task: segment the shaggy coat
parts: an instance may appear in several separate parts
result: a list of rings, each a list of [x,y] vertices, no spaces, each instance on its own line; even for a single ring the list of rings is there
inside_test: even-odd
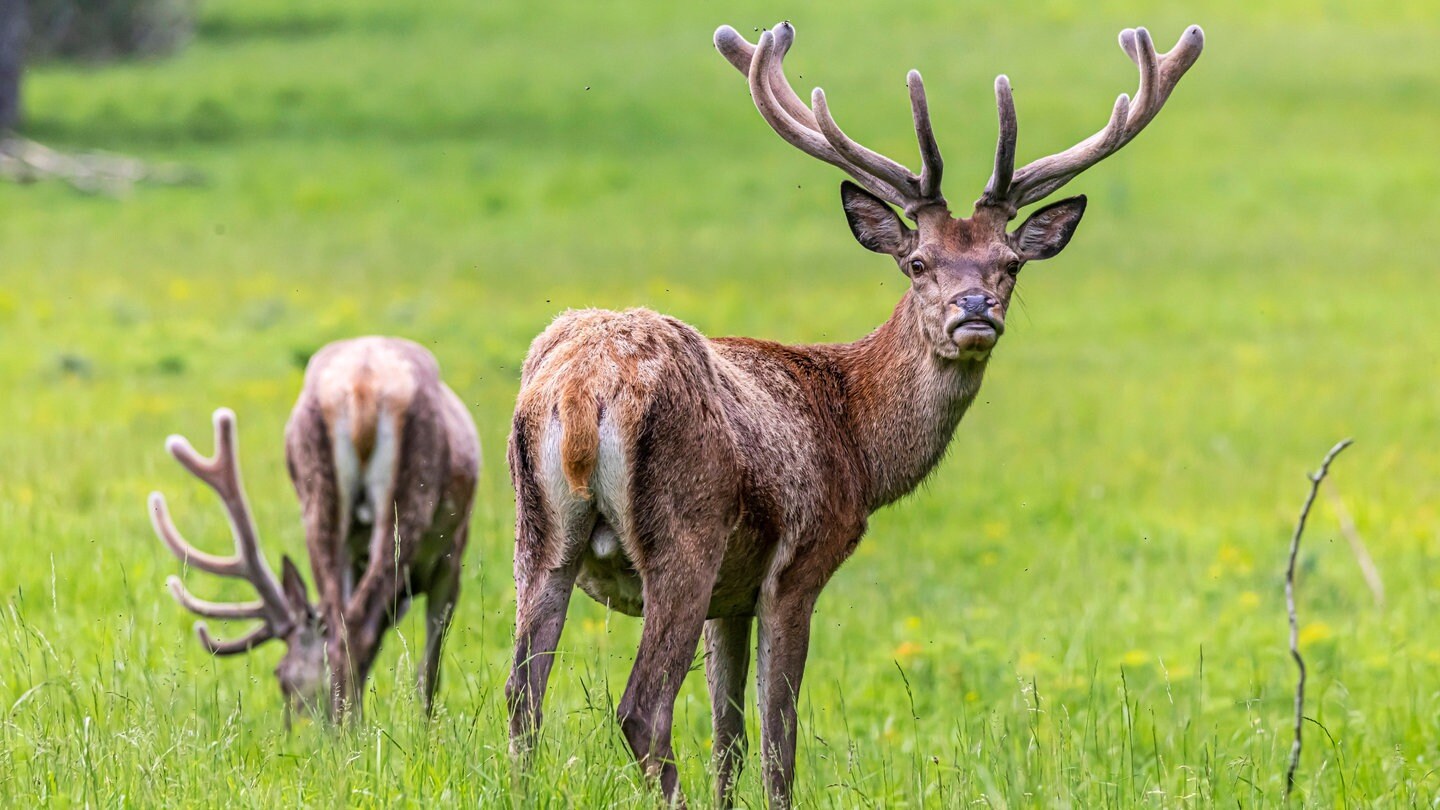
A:
[[[435,357],[417,343],[395,338],[367,337],[327,344],[308,364],[303,388],[286,428],[287,463],[300,504],[327,642],[332,708],[338,714],[348,706],[359,706],[363,687],[386,630],[402,615],[415,595],[426,595],[427,642],[419,680],[428,711],[438,682],[441,646],[458,596],[461,561],[468,536],[468,520],[481,457],[474,425],[461,400],[441,381]]]

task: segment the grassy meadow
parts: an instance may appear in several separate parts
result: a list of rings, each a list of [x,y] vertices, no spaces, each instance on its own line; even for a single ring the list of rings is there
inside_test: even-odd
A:
[[[801,708],[798,797],[805,807],[1280,807],[1296,675],[1287,650],[1282,569],[1306,474],[1338,438],[1355,436],[1317,504],[1300,558],[1301,642],[1312,672],[1296,807],[1431,807],[1440,791],[1440,251],[1440,13],[1431,2],[1079,2],[1015,4],[814,2],[701,4],[208,0],[194,42],[174,58],[109,65],[36,65],[27,80],[28,136],[67,150],[103,149],[196,168],[205,183],[86,197],[55,182],[0,190],[0,806],[589,806],[652,801],[613,720],[640,626],[576,595],[552,683],[541,755],[528,774],[510,767],[502,692],[511,642],[513,508],[503,447],[527,342],[565,307],[642,305],[679,316],[706,332],[805,342],[857,339],[887,317],[905,281],[890,262],[855,245],[838,204],[840,173],[785,146],[757,116],[741,78],[709,45],[714,26],[798,26],[788,72],[802,92],[823,83],[840,124],[871,147],[916,164],[903,71],[923,70],[955,207],[978,197],[994,152],[993,75],[1006,71],[1016,88],[1022,162],[1066,147],[1098,128],[1136,71],[1114,42],[1119,28],[1144,23],[1166,49],[1189,22],[1205,26],[1208,48],[1146,135],[1066,189],[1090,195],[1089,213],[1063,257],[1029,266],[983,391],[941,466],[920,493],[872,517],[869,535],[820,600]],[[437,718],[423,722],[411,688],[423,632],[415,610],[377,664],[364,725],[338,734],[312,722],[284,732],[273,645],[241,658],[210,659],[162,585],[180,567],[152,534],[143,502],[158,487],[190,540],[218,552],[231,542],[217,501],[162,451],[166,434],[185,433],[208,453],[210,411],[235,408],[249,491],[269,557],[304,554],[297,506],[285,473],[281,433],[309,354],[329,340],[371,332],[408,336],[429,346],[477,420],[486,457]],[[693,806],[711,803],[709,706],[698,674],[682,690],[676,713],[681,776]],[[1384,578],[1383,605],[1364,584],[1331,495],[1341,498]],[[764,806],[754,750],[739,787],[745,806]],[[245,590],[192,575],[197,594],[242,597]]]

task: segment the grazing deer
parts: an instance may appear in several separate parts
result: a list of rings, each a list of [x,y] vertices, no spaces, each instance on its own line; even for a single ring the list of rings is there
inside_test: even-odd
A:
[[[781,71],[795,31],[783,22],[752,45],[727,25],[716,32],[715,46],[746,78],[763,119],[788,143],[849,173],[840,195],[853,234],[864,247],[893,257],[911,283],[886,324],[852,344],[788,346],[747,338],[708,339],[683,322],[645,310],[566,312],[535,340],[525,361],[509,447],[509,462],[517,499],[516,555],[517,623],[513,669],[507,686],[513,748],[523,753],[540,726],[543,695],[574,584],[611,609],[645,618],[637,658],[618,710],[620,727],[639,761],[672,801],[681,802],[671,744],[672,708],[703,631],[712,704],[718,802],[727,805],[744,747],[743,707],[752,622],[758,625],[757,664],[764,781],[772,804],[788,806],[794,774],[797,694],[806,661],[812,611],[820,591],[863,536],[869,513],[911,492],[935,467],[979,388],[988,359],[1002,332],[1016,277],[1026,262],[1054,257],[1067,244],[1085,209],[1084,196],[1039,208],[1013,232],[1006,229],[1021,207],[1037,202],[1130,141],[1151,121],[1203,47],[1202,30],[1191,26],[1169,54],[1157,54],[1145,28],[1123,31],[1120,44],[1141,71],[1136,97],[1120,96],[1106,128],[1070,149],[1014,170],[1016,119],[1008,79],[995,81],[1001,131],[991,177],[970,218],[953,218],[941,193],[941,162],[919,73],[909,73],[908,85],[923,166],[919,175],[849,139],[837,126],[819,88],[806,107]],[[908,227],[890,205],[898,206],[917,226]]]
[[[414,596],[425,594],[427,639],[418,684],[428,714],[438,684],[441,650],[458,596],[460,570],[479,465],[479,446],[474,424],[460,399],[440,380],[436,360],[421,346],[402,339],[369,337],[328,344],[308,363],[303,387],[286,428],[287,463],[301,506],[311,567],[318,589],[318,605],[310,602],[303,577],[287,555],[279,582],[261,554],[239,469],[234,412],[223,408],[214,413],[216,456],[204,459],[182,436],[170,436],[166,448],[188,470],[215,490],[225,507],[234,536],[236,555],[225,558],[197,550],[178,534],[161,493],[150,495],[151,520],[160,539],[190,568],[250,581],[260,599],[247,603],[214,603],[194,597],[176,576],[166,580],[173,596],[183,606],[205,618],[262,620],[245,636],[227,642],[214,639],[202,621],[195,625],[201,644],[215,656],[246,652],[271,639],[281,639],[287,648],[275,672],[285,699],[287,727],[292,710],[323,710],[336,719],[361,706],[363,687],[386,629],[399,619]]]

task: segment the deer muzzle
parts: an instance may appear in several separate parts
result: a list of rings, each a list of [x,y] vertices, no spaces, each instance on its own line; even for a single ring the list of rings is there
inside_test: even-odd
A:
[[[984,352],[993,347],[1004,330],[1003,316],[996,316],[998,302],[992,297],[982,294],[965,294],[954,298],[950,308],[951,312],[945,323],[945,331],[955,345],[963,352]]]

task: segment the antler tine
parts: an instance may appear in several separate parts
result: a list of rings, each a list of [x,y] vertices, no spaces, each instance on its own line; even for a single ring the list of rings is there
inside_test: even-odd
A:
[[[783,60],[794,43],[795,28],[787,21],[776,26],[771,32],[774,39],[773,48],[773,59],[769,60],[765,76],[765,80],[773,96],[781,105],[798,123],[812,130],[817,130],[817,125],[814,113],[803,101],[793,88],[783,71]]]
[[[262,643],[276,637],[276,633],[269,624],[262,624],[243,636],[232,640],[224,641],[216,639],[209,633],[208,628],[204,622],[196,622],[194,626],[195,631],[202,644],[212,655],[225,656],[247,652]]]
[[[865,147],[847,136],[838,126],[829,110],[823,89],[816,87],[812,94],[812,108],[821,131],[831,146],[851,163],[878,177],[901,193],[903,199],[896,204],[912,205],[920,200],[919,178],[898,162]]]
[[[943,168],[930,126],[928,109],[919,75],[912,72],[910,80],[912,106],[924,167],[918,176],[897,162],[864,147],[843,134],[829,113],[822,92],[817,88],[808,107],[795,92],[783,73],[783,58],[793,43],[794,27],[785,21],[762,34],[755,46],[728,25],[718,28],[714,37],[716,47],[731,64],[747,76],[753,100],[766,121],[783,139],[803,152],[838,167],[870,191],[912,214],[921,206],[945,202],[939,193],[940,172]]]
[[[1198,26],[1191,25],[1181,36],[1174,47],[1166,54],[1157,54],[1148,31],[1143,28],[1134,29],[1132,45],[1127,45],[1122,31],[1121,46],[1141,69],[1142,83],[1140,91],[1134,96],[1131,120],[1126,124],[1131,137],[1146,125],[1159,111],[1180,79],[1200,56],[1204,42],[1203,30]]]
[[[815,130],[801,125],[777,100],[767,78],[774,52],[774,37],[770,31],[764,31],[754,50],[754,58],[746,74],[753,101],[762,116],[777,134],[793,146],[810,155],[837,165],[842,163],[841,159]]]
[[[1003,201],[1009,192],[1014,172],[1014,162],[1018,133],[1018,126],[1012,91],[1007,75],[1001,74],[995,79],[995,91],[999,124],[994,167],[991,177],[985,188],[982,202],[993,204]]]
[[[273,612],[277,628],[283,627],[291,617],[280,583],[258,549],[258,534],[244,491],[238,458],[235,414],[227,408],[220,408],[213,415],[217,451],[213,462],[221,471],[225,487],[215,487],[225,506],[235,538],[238,555],[244,563],[247,577],[252,583],[269,610]]]
[[[153,491],[149,497],[149,504],[153,528],[157,534],[177,558],[187,565],[216,575],[236,577],[243,576],[243,562],[236,556],[220,556],[201,551],[186,541],[179,533],[173,522],[163,495]]]
[[[905,205],[905,195],[891,184],[850,161],[837,150],[818,129],[802,124],[790,115],[774,95],[773,82],[766,78],[779,71],[777,67],[781,54],[777,54],[773,33],[765,31],[756,46],[754,61],[748,74],[751,93],[758,110],[776,133],[793,146],[808,154],[843,170],[867,188],[888,201],[901,206]],[[814,111],[807,111],[810,118],[815,119]]]
[[[1182,34],[1175,47],[1165,54],[1157,54],[1148,31],[1144,28],[1126,29],[1119,36],[1120,46],[1139,69],[1139,87],[1133,98],[1123,94],[1117,99],[1106,127],[1068,150],[1036,160],[1015,172],[1009,188],[993,196],[989,185],[980,204],[1006,204],[1013,210],[1048,196],[1082,172],[1117,151],[1136,137],[1159,112],[1180,79],[1199,57],[1204,45],[1203,29],[1193,24]]]
[[[157,534],[176,556],[189,565],[214,574],[245,579],[257,590],[260,600],[248,603],[213,603],[195,598],[174,578],[169,582],[172,594],[180,604],[200,615],[215,618],[263,618],[266,624],[236,642],[217,642],[198,626],[202,643],[216,655],[246,650],[266,639],[286,633],[294,620],[279,583],[258,549],[258,534],[245,496],[239,466],[234,412],[222,407],[213,414],[216,453],[211,459],[200,455],[187,440],[177,435],[167,438],[166,448],[186,469],[209,485],[221,497],[234,538],[236,555],[220,556],[200,551],[183,539],[174,525],[163,496],[157,492],[150,496],[152,523]]]
[[[171,576],[165,581],[175,601],[195,614],[209,618],[228,619],[257,619],[265,617],[265,605],[259,601],[239,603],[219,603],[201,599],[190,593],[185,587],[179,577]]]
[[[196,477],[200,479],[213,488],[222,485],[217,476],[218,468],[214,460],[206,458],[197,451],[185,437],[178,435],[172,435],[166,438],[165,446],[167,451],[184,467]]]
[[[1010,196],[1016,199],[1015,208],[1044,198],[1099,161],[1124,145],[1128,122],[1133,104],[1126,93],[1118,96],[1106,127],[1067,152],[1038,159],[1024,167],[1012,186]],[[1099,154],[1094,160],[1080,160],[1076,155]]]
[[[197,598],[188,592],[178,577],[172,576],[167,579],[167,585],[172,595],[179,604],[200,616],[222,619],[265,619],[266,615],[264,603],[258,601],[246,603],[217,603]],[[247,651],[261,643],[275,637],[275,628],[267,621],[240,638],[229,641],[220,641],[211,636],[205,623],[200,621],[195,624],[195,631],[203,646],[213,655],[229,655]]]
[[[771,69],[764,74],[763,78],[771,94],[791,118],[808,129],[818,130],[813,113],[803,102],[783,74],[783,70]],[[745,76],[750,75],[757,47],[750,43],[731,26],[723,25],[714,33],[715,46],[728,61]],[[787,22],[783,22],[770,31],[775,40],[774,46],[778,56],[775,64],[780,64],[793,43],[795,29]]]
[[[718,51],[739,71],[744,75],[748,75],[755,51],[755,46],[749,42],[729,24],[718,27],[713,38],[714,44]]]
[[[910,94],[913,121],[922,162],[922,169],[919,180],[919,189],[921,197],[943,203],[940,188],[943,171],[943,161],[933,131],[928,109],[928,104],[921,74],[913,68],[907,75],[907,84]]]

